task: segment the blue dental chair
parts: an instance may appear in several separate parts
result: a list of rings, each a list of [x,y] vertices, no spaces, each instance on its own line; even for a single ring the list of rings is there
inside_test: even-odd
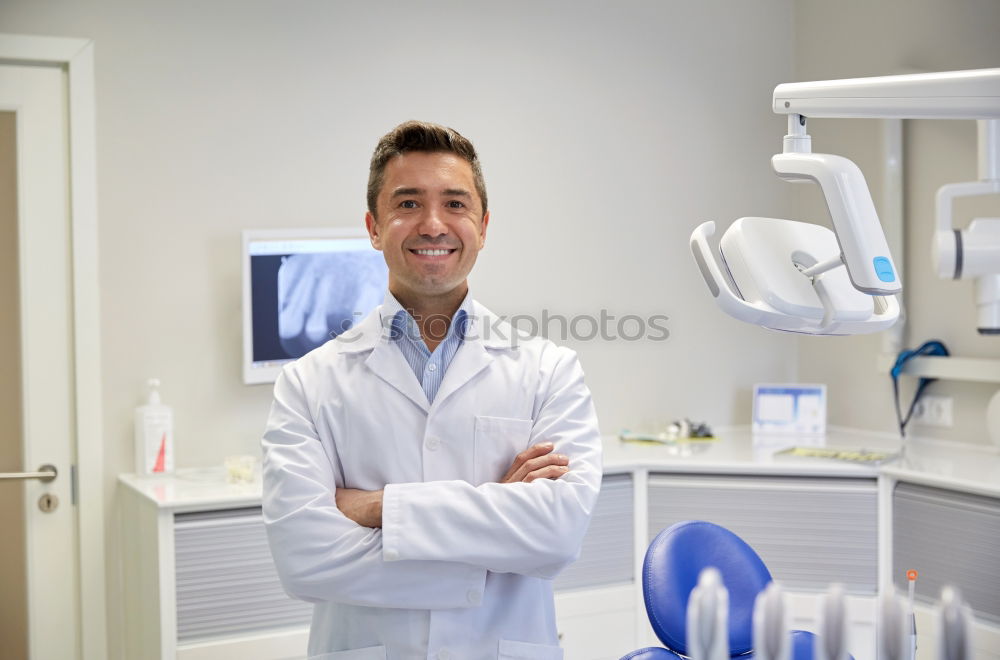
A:
[[[686,637],[686,617],[689,595],[697,583],[702,570],[712,565],[717,568],[729,593],[729,610],[728,617],[730,658],[752,659],[752,621],[755,599],[773,578],[756,552],[737,535],[718,525],[703,521],[687,521],[678,523],[659,533],[648,548],[643,565],[642,582],[645,608],[654,632],[666,648],[648,647],[626,654],[620,660],[684,660],[689,653]],[[792,631],[791,660],[812,660],[815,634],[804,631]]]

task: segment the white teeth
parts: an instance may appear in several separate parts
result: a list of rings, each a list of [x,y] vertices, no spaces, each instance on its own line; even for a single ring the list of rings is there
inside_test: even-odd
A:
[[[445,249],[419,249],[413,251],[420,255],[437,256],[446,255],[450,253],[451,250]]]

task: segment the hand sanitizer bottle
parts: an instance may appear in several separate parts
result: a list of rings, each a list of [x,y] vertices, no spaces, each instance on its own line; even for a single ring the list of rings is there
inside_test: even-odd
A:
[[[173,416],[171,408],[162,403],[157,389],[160,384],[159,379],[151,378],[147,383],[149,390],[147,404],[136,408],[135,413],[135,464],[136,474],[141,476],[170,473],[174,470],[173,432]]]

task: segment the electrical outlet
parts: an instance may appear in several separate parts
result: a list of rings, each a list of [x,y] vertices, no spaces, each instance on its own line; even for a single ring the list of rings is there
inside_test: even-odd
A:
[[[953,397],[930,395],[924,395],[914,408],[913,421],[921,426],[945,427],[949,428],[953,426]]]

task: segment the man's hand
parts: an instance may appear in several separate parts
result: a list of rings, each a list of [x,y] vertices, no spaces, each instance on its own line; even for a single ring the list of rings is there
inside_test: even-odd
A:
[[[554,445],[550,442],[545,442],[530,447],[518,454],[509,470],[500,483],[532,482],[536,479],[543,478],[556,480],[568,472],[568,457],[561,454],[553,454]]]
[[[347,518],[364,527],[377,528],[382,527],[382,511],[383,491],[367,491],[358,489],[338,488],[335,493],[335,499],[337,507]]]

